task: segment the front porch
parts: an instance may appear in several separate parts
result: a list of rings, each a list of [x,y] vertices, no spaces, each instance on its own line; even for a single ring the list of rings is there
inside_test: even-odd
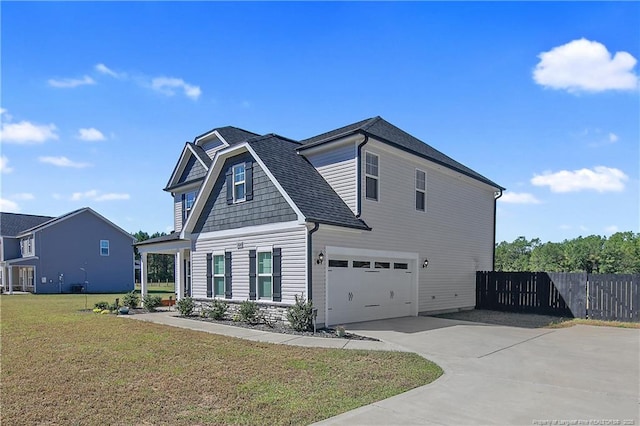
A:
[[[191,241],[179,238],[180,234],[175,232],[168,235],[143,241],[135,244],[140,256],[140,291],[142,300],[148,293],[149,284],[148,277],[148,258],[150,254],[161,254],[174,256],[174,289],[177,300],[191,295]]]
[[[17,260],[2,262],[0,269],[0,286],[5,293],[12,294],[15,292],[24,292],[35,293],[35,266],[29,264],[22,259],[15,259]]]

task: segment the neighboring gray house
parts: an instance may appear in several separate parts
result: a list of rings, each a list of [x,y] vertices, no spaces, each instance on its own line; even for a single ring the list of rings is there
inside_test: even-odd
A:
[[[90,208],[83,208],[58,217],[39,216],[11,213],[0,213],[0,285],[5,292],[22,291],[37,293],[64,293],[85,291],[95,293],[128,292],[134,289],[134,256],[132,245],[135,240],[132,236]]]
[[[475,304],[475,271],[493,269],[496,200],[505,189],[377,116],[299,142],[275,134],[259,135],[232,127],[216,128],[187,143],[165,189],[174,199],[175,233],[136,244],[142,255],[142,283],[146,292],[146,253],[174,254],[176,261],[176,291],[178,298],[188,295],[204,302],[218,297],[233,303],[255,299],[263,309],[281,316],[297,295],[311,300],[318,309],[318,323],[328,325],[473,308]]]

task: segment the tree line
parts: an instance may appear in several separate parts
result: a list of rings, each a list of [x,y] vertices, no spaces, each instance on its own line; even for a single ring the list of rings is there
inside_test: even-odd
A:
[[[550,242],[542,243],[539,238],[528,240],[522,236],[517,238],[512,242],[503,241],[495,245],[495,270],[509,272],[521,271],[610,273],[630,274],[640,272],[640,233],[629,232],[617,232],[608,238],[596,235],[575,238],[558,243]]]
[[[147,254],[147,281],[170,282],[174,281],[175,259],[173,255],[161,254]],[[156,232],[150,235],[146,232],[140,230],[132,235],[139,242],[158,237],[168,235],[163,232]],[[136,247],[134,248],[135,258],[138,262],[140,259],[140,255]],[[136,271],[136,280],[139,281],[139,271]]]

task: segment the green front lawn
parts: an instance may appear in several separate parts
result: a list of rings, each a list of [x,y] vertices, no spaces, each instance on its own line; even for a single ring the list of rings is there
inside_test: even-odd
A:
[[[443,373],[439,367],[414,354],[302,348],[251,342],[243,340],[80,311],[85,305],[85,295],[4,295],[0,297],[1,317],[1,402],[2,424],[308,424],[431,382]],[[88,295],[89,307],[101,300],[112,302],[119,295]]]

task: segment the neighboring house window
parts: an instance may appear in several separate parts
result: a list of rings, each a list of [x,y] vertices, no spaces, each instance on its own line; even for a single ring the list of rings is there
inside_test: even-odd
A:
[[[216,297],[225,296],[225,256],[221,254],[222,255],[213,255],[213,266],[214,296]]]
[[[416,210],[422,211],[426,211],[426,172],[416,169],[415,188],[415,204]]]
[[[109,245],[109,240],[100,240],[100,255],[103,256],[109,256],[109,250],[110,252]]]
[[[21,239],[20,243],[21,253],[23,257],[33,255],[33,238],[27,237],[29,238],[25,238]]]
[[[257,265],[258,287],[258,299],[271,299],[273,292],[272,283],[273,285],[272,268],[272,252],[257,252]]]
[[[245,201],[245,193],[246,187],[245,182],[245,164],[243,163],[237,165],[233,167],[233,192],[234,202],[238,202]]]
[[[193,191],[182,195],[184,196],[183,197],[182,201],[183,223],[187,220],[195,202],[197,194],[197,191]]]
[[[33,253],[32,248],[32,238],[28,238],[27,241],[27,250],[28,254],[32,254]]]
[[[379,197],[379,184],[379,158],[377,155],[367,152],[366,151],[365,158],[365,179],[366,183],[365,188],[365,193],[366,199],[371,200],[378,201]]]

